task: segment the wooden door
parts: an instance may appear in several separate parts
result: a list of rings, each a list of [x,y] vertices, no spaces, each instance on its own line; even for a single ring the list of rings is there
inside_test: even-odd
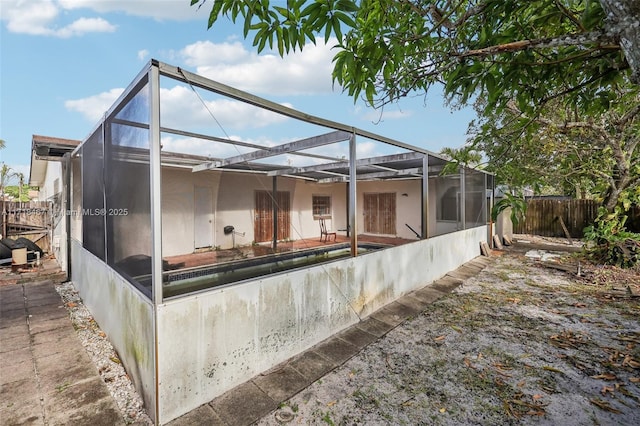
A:
[[[278,231],[277,240],[286,240],[290,238],[291,223],[290,200],[290,196],[289,192],[281,191],[277,191],[277,202],[278,208],[277,217],[278,221],[277,228],[278,226]],[[273,229],[271,231],[273,234]]]
[[[372,234],[396,235],[396,193],[365,193],[363,206],[364,212],[364,232]]]
[[[272,191],[259,190],[255,192],[254,238],[256,242],[272,241],[273,237],[273,210]],[[276,193],[278,229],[277,240],[285,240],[290,238],[290,196],[289,192],[279,191]]]

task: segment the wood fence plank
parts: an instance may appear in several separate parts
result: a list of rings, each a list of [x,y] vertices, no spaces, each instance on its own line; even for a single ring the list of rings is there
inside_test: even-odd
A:
[[[594,200],[562,200],[540,199],[529,199],[527,202],[527,210],[525,219],[516,226],[514,226],[514,232],[520,234],[530,234],[553,237],[565,237],[566,233],[562,226],[565,225],[569,236],[575,238],[583,238],[583,229],[587,226],[593,223],[596,217],[598,203]],[[558,220],[560,217],[562,221]]]

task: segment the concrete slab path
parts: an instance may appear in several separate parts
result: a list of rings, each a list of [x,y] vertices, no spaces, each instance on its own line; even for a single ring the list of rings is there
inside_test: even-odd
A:
[[[0,286],[0,425],[76,425],[107,426],[124,424],[123,417],[96,368],[77,336],[67,311],[51,280],[35,282],[24,282]]]

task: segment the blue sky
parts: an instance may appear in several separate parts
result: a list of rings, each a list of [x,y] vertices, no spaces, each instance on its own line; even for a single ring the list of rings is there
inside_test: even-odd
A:
[[[190,6],[190,0],[0,0],[0,138],[6,142],[6,148],[0,151],[0,161],[28,176],[32,134],[83,140],[121,92],[151,58],[177,66],[310,114],[344,123],[436,152],[445,147],[459,147],[465,142],[468,122],[475,116],[471,109],[452,111],[445,107],[438,93],[414,97],[386,107],[382,115],[360,101],[356,103],[331,83],[332,55],[329,45],[310,46],[303,51],[281,58],[272,52],[263,51],[259,56],[248,41],[243,40],[240,28],[223,19],[211,31],[206,28],[210,4],[199,9]],[[167,87],[167,93],[178,96],[176,88]],[[255,132],[255,142],[262,137]]]

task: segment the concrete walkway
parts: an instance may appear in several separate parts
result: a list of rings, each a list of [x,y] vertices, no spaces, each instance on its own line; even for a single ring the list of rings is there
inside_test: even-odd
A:
[[[51,280],[35,282],[18,282],[0,286],[0,425],[119,425],[124,424],[123,417],[96,368],[77,336],[65,307]]]
[[[411,317],[427,309],[429,305],[462,284],[464,280],[478,274],[491,262],[490,258],[478,257],[446,275],[440,279],[389,304],[372,314],[368,318],[311,348],[303,353],[244,383],[209,402],[169,423],[172,426],[211,425],[243,426],[252,424],[270,413],[282,403],[347,361],[368,345],[376,341]]]

